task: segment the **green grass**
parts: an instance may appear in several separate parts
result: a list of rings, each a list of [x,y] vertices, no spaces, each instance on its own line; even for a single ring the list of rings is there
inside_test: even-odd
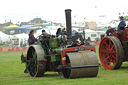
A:
[[[106,70],[102,67],[99,67],[99,72],[97,77],[93,78],[87,78],[71,79],[67,79],[63,78],[63,76],[58,74],[57,72],[46,72],[44,76],[40,78],[33,78],[28,75],[30,74],[26,74],[22,71],[24,71],[25,65],[20,63],[20,56],[22,52],[0,52],[0,85],[127,85],[128,83],[128,63],[125,62],[120,69],[116,70]],[[97,57],[98,55],[98,47],[96,47]]]

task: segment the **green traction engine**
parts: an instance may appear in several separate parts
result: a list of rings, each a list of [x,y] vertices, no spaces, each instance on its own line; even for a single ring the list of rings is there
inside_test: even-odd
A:
[[[45,72],[50,71],[61,73],[63,74],[64,78],[72,78],[91,77],[96,77],[98,73],[98,69],[100,65],[99,65],[97,57],[95,51],[95,47],[87,46],[85,46],[85,40],[81,37],[83,36],[78,34],[72,35],[71,20],[71,11],[72,10],[69,9],[65,10],[66,18],[66,31],[62,30],[58,37],[47,36],[45,35],[41,35],[38,37],[38,41],[37,44],[36,44],[29,46],[26,56],[22,55],[21,56],[21,61],[26,64],[26,68],[31,77],[39,77],[43,76]]]

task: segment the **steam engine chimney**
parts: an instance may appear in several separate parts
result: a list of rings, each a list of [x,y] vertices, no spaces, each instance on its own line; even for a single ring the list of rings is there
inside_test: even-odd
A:
[[[72,38],[72,32],[71,19],[71,11],[73,10],[69,9],[67,9],[65,10],[66,18],[66,26],[67,34],[67,38],[68,42],[70,42]]]

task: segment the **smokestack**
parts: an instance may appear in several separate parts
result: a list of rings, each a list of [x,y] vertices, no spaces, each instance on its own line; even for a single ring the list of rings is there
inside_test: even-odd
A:
[[[72,33],[71,20],[71,11],[73,10],[69,9],[67,9],[65,10],[66,18],[66,24],[67,36],[67,40],[70,41],[71,41],[72,37]]]

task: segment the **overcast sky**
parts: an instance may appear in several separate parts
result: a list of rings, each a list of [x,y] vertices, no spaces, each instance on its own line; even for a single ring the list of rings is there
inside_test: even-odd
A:
[[[125,15],[128,14],[128,0],[1,0],[0,9],[0,23],[4,23],[6,21],[4,20],[9,21],[11,18],[11,21],[17,23],[18,21],[22,22],[23,21],[28,21],[36,17],[39,17],[46,20],[50,20],[60,22],[65,22],[65,15],[64,10],[67,9],[72,9],[72,20],[75,21],[84,21],[85,16],[86,17],[86,21],[108,21],[111,19],[118,19],[119,13],[121,13],[125,12]],[[105,15],[107,17],[98,17],[101,15]],[[74,17],[75,15],[76,17],[76,18]]]

